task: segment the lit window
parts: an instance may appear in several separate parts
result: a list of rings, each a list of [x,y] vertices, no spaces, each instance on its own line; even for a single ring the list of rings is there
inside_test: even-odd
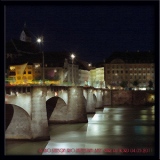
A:
[[[27,79],[26,78],[26,76],[23,76],[23,80]]]
[[[10,70],[15,70],[15,66],[10,66]]]
[[[40,64],[35,64],[35,68],[36,68],[40,67]]]
[[[28,76],[28,79],[31,80],[31,76]]]
[[[21,80],[21,76],[17,76],[17,80]]]
[[[28,65],[28,69],[31,69],[33,67],[29,66]]]

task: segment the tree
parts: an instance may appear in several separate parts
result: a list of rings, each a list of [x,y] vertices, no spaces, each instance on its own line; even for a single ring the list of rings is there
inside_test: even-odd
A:
[[[153,82],[151,80],[147,83],[149,83],[148,87],[150,88],[150,91],[153,86]]]
[[[120,84],[120,86],[124,88],[127,87],[127,84],[123,79]]]
[[[139,85],[139,81],[138,80],[134,80],[133,83],[132,83],[134,87],[138,87]]]

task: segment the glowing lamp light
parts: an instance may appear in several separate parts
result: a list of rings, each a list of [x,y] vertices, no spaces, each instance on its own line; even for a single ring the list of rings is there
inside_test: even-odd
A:
[[[57,96],[57,92],[55,92],[55,96]]]
[[[71,58],[74,59],[75,57],[74,53],[73,55],[72,53]]]
[[[38,37],[37,42],[40,43],[41,41],[40,37],[39,39]]]

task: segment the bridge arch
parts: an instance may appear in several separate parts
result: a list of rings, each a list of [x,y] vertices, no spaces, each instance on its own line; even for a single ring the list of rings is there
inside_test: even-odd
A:
[[[46,107],[47,115],[48,123],[53,123],[60,122],[66,120],[65,116],[67,113],[67,106],[65,102],[61,97],[55,96],[53,97],[52,97],[46,101]]]
[[[68,92],[65,90],[62,90],[58,91],[48,91],[46,97],[46,101],[51,98],[54,97],[59,97],[64,100],[67,105],[68,103]]]
[[[87,100],[83,94],[84,105],[85,103],[85,108],[87,108]]]
[[[32,139],[31,122],[31,118],[29,114],[22,108],[19,106],[12,104],[6,104],[6,125],[5,138],[8,139]]]
[[[17,95],[10,95],[6,94],[7,96],[7,104],[10,104],[18,106],[25,110],[31,117],[31,94],[29,93],[25,94],[27,93],[21,93]]]
[[[97,98],[95,94],[93,94],[94,103],[97,103]]]

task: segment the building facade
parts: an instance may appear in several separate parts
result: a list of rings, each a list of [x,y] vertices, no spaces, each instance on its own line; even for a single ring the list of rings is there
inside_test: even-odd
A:
[[[90,72],[90,82],[91,86],[95,87],[96,88],[104,88],[105,87],[104,74],[104,67],[99,67],[97,68],[91,69]]]
[[[147,52],[149,53],[142,53],[145,58],[140,58],[138,58],[138,54],[136,53],[132,53],[132,57],[128,56],[126,56],[128,53],[117,55],[116,57],[111,55],[112,57],[106,60],[106,62],[104,65],[104,75],[106,86],[109,88],[116,89],[120,89],[120,83],[123,81],[125,81],[127,86],[126,88],[136,88],[133,86],[133,82],[137,79],[139,83],[138,88],[141,90],[145,90],[148,88],[149,82],[150,81],[154,82],[153,83],[153,90],[155,87],[154,80],[155,82],[155,66],[153,62],[155,62],[153,60],[154,58],[151,53]],[[139,51],[139,57],[140,57],[141,53]],[[121,58],[116,58],[119,57]]]
[[[79,70],[79,66],[75,64],[71,65],[73,64],[68,63],[68,61],[69,60],[65,59],[64,66],[64,84],[69,85],[71,85],[74,81],[75,84],[79,85],[79,77],[80,79]]]

